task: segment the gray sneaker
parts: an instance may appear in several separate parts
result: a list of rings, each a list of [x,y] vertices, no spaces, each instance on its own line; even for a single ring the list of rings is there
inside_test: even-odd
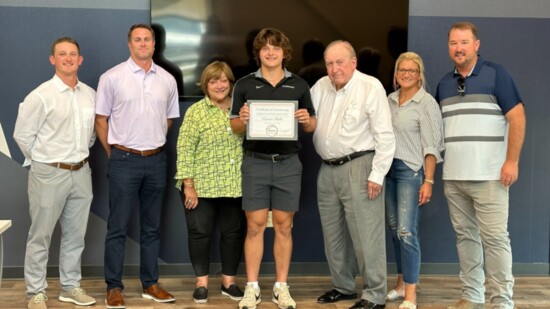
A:
[[[241,309],[256,309],[257,305],[261,302],[261,298],[260,289],[256,289],[251,285],[247,284],[245,288],[244,296],[243,297],[239,303],[238,308]]]
[[[28,309],[47,309],[46,301],[48,300],[47,296],[43,293],[41,292],[31,297],[28,303]]]
[[[278,288],[274,288],[272,296],[272,301],[279,306],[278,307],[278,308],[283,309],[294,309],[296,308],[296,304],[295,302],[290,295],[289,291],[289,287],[290,286],[286,285],[285,286]]]
[[[60,295],[58,299],[63,302],[68,302],[73,303],[77,305],[84,306],[91,305],[96,303],[96,300],[92,297],[86,294],[85,290],[82,289],[78,287],[67,291],[63,291]]]

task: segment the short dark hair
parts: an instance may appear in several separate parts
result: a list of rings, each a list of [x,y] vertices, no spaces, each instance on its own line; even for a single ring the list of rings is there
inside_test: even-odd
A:
[[[55,53],[55,49],[56,45],[60,43],[65,43],[63,42],[74,44],[77,48],[78,53],[80,56],[80,49],[79,45],[76,40],[73,39],[65,36],[66,37],[61,37],[57,39],[52,43],[51,48],[51,55],[53,56]]]
[[[454,29],[466,30],[470,30],[471,31],[473,35],[475,40],[479,40],[477,28],[473,23],[465,21],[462,22],[458,22],[453,24],[450,29],[448,35],[449,36],[451,31]]]
[[[127,35],[128,37],[128,42],[132,41],[131,40],[132,31],[138,28],[141,28],[149,30],[151,33],[153,40],[155,40],[155,33],[153,29],[150,25],[146,24],[134,24],[129,30]]]
[[[255,37],[253,45],[253,49],[254,57],[258,66],[262,66],[259,57],[259,53],[262,48],[268,44],[279,47],[283,48],[283,67],[291,60],[292,56],[292,48],[289,40],[287,36],[281,31],[277,29],[273,28],[264,28]]]

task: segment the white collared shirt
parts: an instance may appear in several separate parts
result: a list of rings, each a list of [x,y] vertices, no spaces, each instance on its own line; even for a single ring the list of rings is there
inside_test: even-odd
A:
[[[341,89],[337,91],[331,82],[328,76],[323,77],[311,88],[312,100],[317,114],[317,126],[313,138],[313,142],[317,152],[325,160],[341,157],[355,152],[367,150],[375,150],[372,169],[368,179],[378,184],[382,184],[383,180],[391,165],[395,149],[395,139],[393,131],[389,106],[385,91],[381,83],[375,78],[364,74],[356,70],[348,83]]]
[[[31,92],[20,105],[14,131],[14,138],[25,157],[24,166],[30,165],[31,161],[46,163],[62,162],[67,163],[78,163],[89,156],[89,149],[95,141],[94,123],[95,119],[95,91],[90,87],[79,81],[73,90],[63,82],[58,76],[54,75],[52,79],[45,82]]]

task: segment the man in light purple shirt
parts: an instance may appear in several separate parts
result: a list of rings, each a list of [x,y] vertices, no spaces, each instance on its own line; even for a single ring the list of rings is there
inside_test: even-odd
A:
[[[179,117],[179,105],[176,81],[170,74],[152,61],[154,49],[154,33],[149,25],[138,24],[131,27],[128,35],[129,59],[104,73],[99,80],[96,101],[96,128],[98,137],[106,152],[109,159],[108,171],[109,179],[109,205],[110,209],[105,247],[104,273],[107,286],[107,297],[105,301],[107,308],[125,308],[122,278],[126,237],[126,230],[135,201],[139,198],[140,230],[140,278],[143,289],[142,297],[160,302],[173,302],[176,298],[158,286],[158,259],[160,247],[159,229],[166,182],[166,154],[163,148],[166,141],[166,134],[174,119]]]

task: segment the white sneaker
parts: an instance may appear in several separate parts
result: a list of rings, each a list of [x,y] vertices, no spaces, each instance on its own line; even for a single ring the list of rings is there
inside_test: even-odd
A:
[[[272,301],[276,304],[277,304],[280,309],[294,309],[296,308],[296,304],[295,302],[290,295],[289,291],[289,287],[290,286],[286,285],[279,288],[275,287],[273,291]]]
[[[28,303],[28,309],[47,309],[46,300],[47,302],[48,298],[44,293],[41,292],[31,297]]]
[[[247,284],[245,288],[245,290],[244,295],[242,299],[239,303],[239,309],[256,309],[257,305],[261,302],[261,297],[260,290],[259,288],[255,288],[251,285]]]
[[[82,289],[78,287],[67,291],[63,291],[60,295],[58,299],[63,302],[68,302],[73,303],[77,305],[84,306],[91,305],[97,302],[96,301],[93,297],[92,297],[86,294],[85,290]]]

